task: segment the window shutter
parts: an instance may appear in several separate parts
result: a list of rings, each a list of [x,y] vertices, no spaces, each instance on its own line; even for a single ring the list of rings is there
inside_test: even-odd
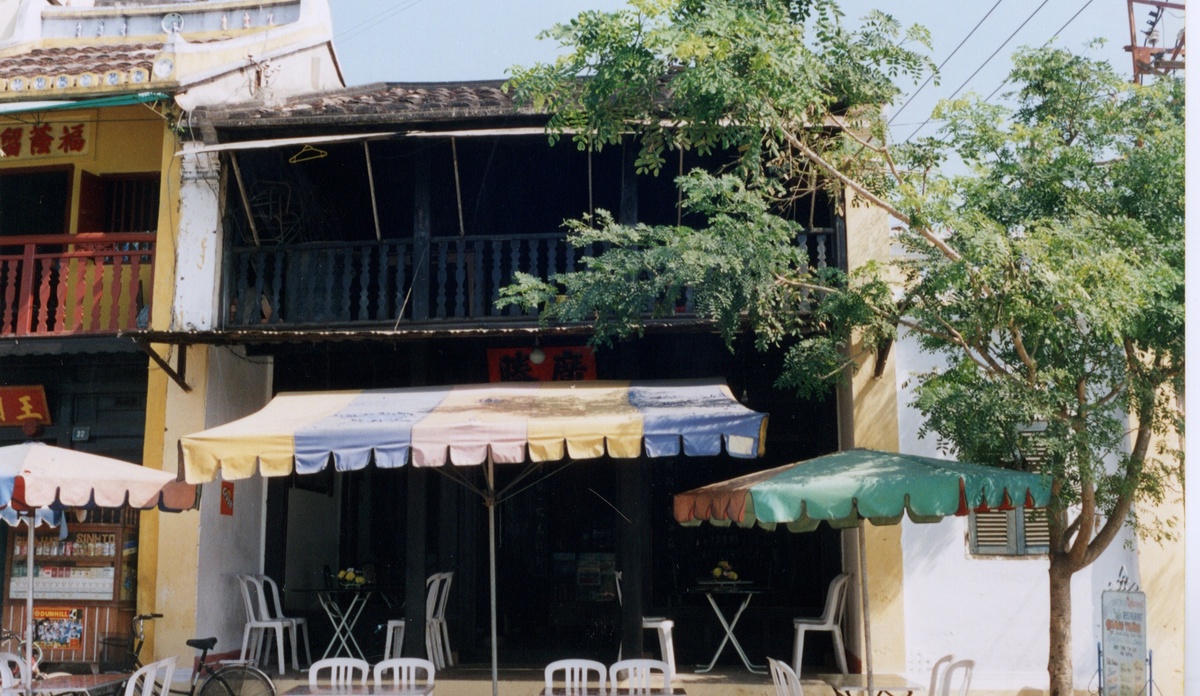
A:
[[[1011,555],[1016,553],[1013,519],[1009,513],[1004,511],[990,511],[981,513],[972,513],[970,521],[971,543],[973,553],[985,555]]]

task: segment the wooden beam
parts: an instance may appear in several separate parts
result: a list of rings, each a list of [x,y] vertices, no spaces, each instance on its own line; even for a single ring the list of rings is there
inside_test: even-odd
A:
[[[260,239],[256,227],[253,214],[238,162],[237,157],[235,153],[230,153],[230,160],[240,195],[247,218],[254,243],[256,248],[261,246]]]
[[[183,344],[177,345],[177,369],[171,366],[155,349],[149,342],[135,338],[134,341],[137,346],[150,357],[152,361],[156,364],[186,393],[190,393],[192,389],[185,381],[186,367],[186,359],[188,346]]]
[[[375,185],[371,160],[369,149],[369,143],[364,141],[363,145],[366,164],[373,216],[377,241],[381,241],[381,230],[377,205]]]

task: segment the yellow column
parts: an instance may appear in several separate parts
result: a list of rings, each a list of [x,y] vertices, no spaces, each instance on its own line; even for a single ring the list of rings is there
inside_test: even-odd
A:
[[[873,667],[876,672],[902,672],[905,667],[903,588],[903,563],[899,526],[876,527],[867,523],[865,536]],[[839,395],[840,444],[843,449],[856,447],[895,452],[899,446],[897,394],[894,361],[888,359],[878,377],[876,357],[867,353],[857,337],[851,349],[859,368]],[[890,254],[889,217],[880,210],[864,206],[854,207],[848,199],[845,206],[848,269],[853,270],[872,260],[885,262]],[[847,640],[849,649],[862,660],[865,656],[865,642],[861,630],[861,601],[856,577],[847,600],[851,618]],[[843,547],[846,569],[858,576],[856,532],[851,530],[843,533]]]

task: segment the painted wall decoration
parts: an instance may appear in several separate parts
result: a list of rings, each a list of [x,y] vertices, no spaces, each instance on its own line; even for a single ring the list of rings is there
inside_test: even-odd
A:
[[[91,122],[69,121],[44,121],[33,123],[22,123],[16,122],[0,123],[0,150],[5,158],[26,159],[38,159],[86,155],[90,153],[92,141],[94,137],[94,126]]]

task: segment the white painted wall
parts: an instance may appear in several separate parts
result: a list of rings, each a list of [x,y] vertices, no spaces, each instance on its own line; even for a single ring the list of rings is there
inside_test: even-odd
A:
[[[977,661],[971,689],[1017,693],[1023,688],[1044,689],[1048,687],[1048,561],[1041,557],[1015,558],[972,558],[969,553],[967,518],[950,518],[936,524],[918,525],[905,520],[902,533],[907,670],[910,677],[926,682],[932,665],[945,654]],[[1099,640],[1101,592],[1115,581],[1122,564],[1130,575],[1136,574],[1135,556],[1125,545],[1127,535],[1116,539],[1102,558],[1074,577],[1072,585],[1073,656],[1076,688],[1096,688],[1096,645]],[[922,416],[910,406],[914,391],[906,383],[914,374],[932,369],[937,359],[921,352],[914,339],[902,338],[895,345],[899,407],[900,452],[928,456],[946,456],[936,449],[936,442],[918,437]]]
[[[218,640],[217,653],[240,649],[245,616],[237,574],[262,572],[266,489],[265,482],[260,476],[234,482],[234,514],[224,515],[219,514],[220,481],[204,484],[202,492],[200,530],[196,628],[198,637],[216,636]],[[239,349],[209,347],[209,395],[205,417],[207,428],[223,424],[258,410],[269,400],[272,386],[272,361],[268,358],[248,358]]]
[[[195,153],[181,156],[180,210],[176,245],[174,298],[172,303],[171,330],[209,330],[217,328],[217,305],[220,294],[220,268],[222,257],[222,236],[219,223],[219,160],[216,153]],[[199,143],[186,143],[184,147],[185,151],[199,146]],[[214,422],[210,421],[213,426],[225,421]]]

